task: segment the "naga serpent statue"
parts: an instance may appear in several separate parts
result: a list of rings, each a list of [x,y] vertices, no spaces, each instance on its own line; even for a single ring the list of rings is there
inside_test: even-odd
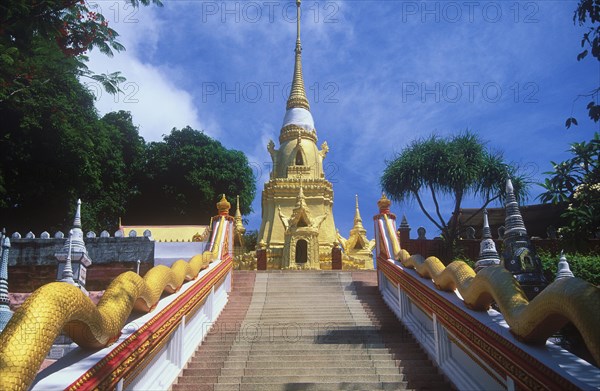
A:
[[[189,262],[178,260],[170,268],[161,264],[149,270],[143,278],[131,271],[120,274],[108,287],[97,305],[77,287],[64,282],[55,282],[47,284],[34,291],[15,313],[0,336],[0,390],[26,390],[34,379],[39,368],[55,340],[63,331],[83,349],[99,349],[110,345],[119,338],[121,331],[132,311],[149,312],[156,306],[163,292],[172,293],[176,292],[186,280],[192,280],[217,257],[218,245],[211,251],[206,251],[191,258]],[[215,238],[221,238],[226,229],[224,224],[220,224]]]
[[[581,279],[573,277],[556,280],[548,286],[530,302],[511,273],[502,266],[493,266],[485,268],[476,274],[472,268],[463,261],[455,261],[446,266],[437,258],[432,256],[425,259],[420,255],[410,255],[406,250],[402,249],[396,254],[403,267],[415,269],[421,277],[431,279],[438,289],[446,291],[458,290],[466,306],[472,310],[483,311],[487,310],[493,302],[497,304],[513,335],[522,342],[542,344],[554,333],[570,322],[577,328],[596,363],[600,363],[600,292],[599,288]]]

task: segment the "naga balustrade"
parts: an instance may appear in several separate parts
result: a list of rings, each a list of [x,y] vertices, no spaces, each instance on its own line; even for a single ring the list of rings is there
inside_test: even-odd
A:
[[[233,218],[220,210],[220,215],[213,219],[213,229],[209,249],[186,262],[180,259],[169,268],[161,264],[149,270],[143,278],[132,272],[126,272],[116,278],[107,289],[97,306],[77,288],[61,281],[48,284],[35,291],[16,312],[0,336],[0,390],[23,390],[28,388],[44,390],[58,389],[81,390],[104,389],[168,389],[191,357],[226,304],[231,289],[233,238]],[[80,346],[35,376],[41,362],[62,330]],[[146,312],[142,317],[131,311]],[[164,291],[171,294],[161,299]]]
[[[168,389],[177,378],[204,338],[226,304],[231,287],[232,259],[228,258],[210,263],[208,268],[200,272],[197,279],[184,284],[177,294],[171,295],[160,301],[154,311],[130,322],[122,330],[122,335],[115,344],[91,354],[81,349],[75,350],[39,374],[32,385],[33,390],[67,389],[72,390],[115,389],[120,390],[131,389],[148,390]]]
[[[568,322],[572,322],[579,331],[596,362],[600,362],[600,307],[600,289],[578,278],[568,278],[555,281],[529,303],[513,276],[501,266],[489,267],[476,274],[465,262],[455,261],[446,267],[435,257],[424,258],[419,255],[410,256],[400,245],[395,222],[395,215],[390,213],[388,204],[380,207],[380,213],[374,217],[379,288],[384,300],[447,377],[461,390],[485,389],[490,390],[538,389],[559,390],[592,389],[600,388],[600,369],[546,340]],[[489,309],[492,302],[496,303],[500,311]]]

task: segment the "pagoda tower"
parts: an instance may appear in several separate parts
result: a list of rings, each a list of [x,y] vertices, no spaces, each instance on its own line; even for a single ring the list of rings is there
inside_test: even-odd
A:
[[[482,240],[480,243],[480,251],[478,259],[475,265],[475,272],[479,272],[481,270],[486,267],[498,265],[500,264],[500,260],[499,255],[496,249],[495,243],[492,238],[490,226],[489,227],[488,213],[487,209],[483,209],[483,221]]]
[[[275,144],[271,139],[267,146],[273,165],[269,181],[265,183],[262,195],[262,221],[257,242],[264,242],[270,253],[269,268],[299,268],[320,269],[321,261],[330,261],[332,245],[337,239],[332,211],[333,201],[333,186],[325,177],[323,169],[323,161],[329,150],[326,142],[317,148],[317,135],[308,100],[306,96],[302,72],[300,30],[300,0],[297,0],[297,36],[295,48],[295,63],[291,89],[279,138],[279,149],[275,149]]]
[[[504,248],[502,263],[515,277],[530,300],[540,293],[548,284],[543,274],[541,261],[536,252],[529,239],[523,219],[519,209],[511,179],[509,178],[506,183],[505,220],[505,231],[503,240]]]
[[[373,249],[375,246],[375,239],[369,240],[366,235],[367,232],[362,223],[362,219],[360,214],[358,200],[358,194],[355,197],[355,210],[354,223],[353,227],[350,231],[350,235],[347,240],[338,233],[337,233],[339,242],[341,245],[345,255],[360,269],[373,269]]]

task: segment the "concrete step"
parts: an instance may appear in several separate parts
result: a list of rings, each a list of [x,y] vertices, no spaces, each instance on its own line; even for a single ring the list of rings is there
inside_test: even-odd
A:
[[[345,367],[356,368],[362,367],[385,368],[396,368],[399,373],[409,373],[438,374],[437,369],[431,365],[427,359],[413,360],[406,359],[404,360],[380,360],[364,357],[366,358],[357,359],[350,361],[343,359],[316,360],[302,361],[302,368],[317,368],[332,367],[341,368]],[[263,370],[290,368],[299,368],[298,360],[284,361],[273,361],[269,360],[257,361],[248,361],[244,359],[235,360],[235,358],[228,358],[228,360],[221,364],[223,370],[232,369],[265,369]],[[190,362],[187,368],[205,368],[202,362]]]
[[[405,383],[391,383],[327,383],[326,384],[302,383],[270,384],[248,384],[234,385],[230,384],[224,385],[216,384],[218,385],[178,385],[174,386],[173,390],[182,391],[270,391],[312,391],[367,390],[408,390]]]
[[[274,361],[237,361],[229,360],[224,363],[222,370],[235,369],[258,370],[269,371],[273,369],[285,369],[287,368],[294,369],[298,368],[298,363],[293,361],[288,362]],[[341,360],[337,361],[323,360],[312,360],[302,362],[302,367],[306,369],[317,368],[322,368],[332,366],[339,368],[362,368],[360,367],[374,368],[373,360],[367,359],[369,360],[361,360],[349,361]],[[395,367],[393,364],[389,367]]]
[[[241,377],[235,376],[218,376],[218,384],[250,384],[273,383],[278,383],[282,384],[289,383],[331,383],[354,382],[367,382],[371,383],[386,382],[404,382],[404,375],[400,374],[394,375],[384,375],[370,374],[350,375],[342,374],[340,375],[297,375],[291,376],[287,375],[279,376],[266,375],[260,376],[245,376]],[[178,384],[204,384],[217,380],[212,376],[186,376],[184,375]]]
[[[243,352],[259,352],[266,351],[275,354],[292,350],[295,351],[314,351],[316,354],[324,351],[337,351],[335,352],[361,350],[369,352],[393,352],[397,349],[401,349],[404,352],[409,352],[422,353],[421,348],[415,344],[405,344],[405,346],[392,346],[381,343],[372,343],[342,344],[338,343],[332,344],[309,344],[291,341],[287,342],[268,342],[260,344],[245,342],[237,342],[230,346],[206,345],[203,350],[206,352],[213,351],[228,351],[232,353]]]
[[[369,359],[373,360],[410,359],[422,359],[426,358],[426,354],[404,353],[392,353],[381,351],[376,351],[368,352],[360,349],[352,350],[333,350],[317,352],[310,350],[291,350],[274,354],[267,351],[234,352],[224,351],[202,351],[202,359],[208,360],[220,357],[228,357],[235,360],[241,360],[245,359],[259,362],[276,360],[282,362],[287,361],[296,362],[304,360],[314,360],[327,361],[348,360]]]
[[[377,278],[375,272],[238,272],[234,273],[234,287],[228,304],[218,320],[183,372],[173,390],[262,390],[343,390],[410,389],[445,390],[450,387],[412,337],[399,322],[380,297],[376,284]]]
[[[345,390],[407,390],[405,382],[380,382],[376,383],[360,382],[353,383],[347,382],[341,382],[337,383],[333,383],[295,383],[275,384],[271,383],[257,384],[243,384],[235,385],[219,384],[215,385],[214,391],[301,391],[322,391]]]
[[[300,361],[302,358],[326,361],[333,360],[337,358],[345,360],[367,359],[380,360],[386,360],[397,359],[401,360],[408,359],[427,359],[426,353],[402,352],[396,352],[392,353],[381,351],[366,351],[358,349],[349,351],[341,350],[327,350],[316,352],[313,350],[308,349],[306,350],[291,350],[277,354],[272,354],[267,351],[233,352],[223,351],[203,351],[202,354],[205,359],[209,360],[221,357],[240,358],[245,358],[256,361],[269,361],[273,359],[284,361]]]
[[[341,375],[351,375],[355,376],[370,375],[400,375],[398,369],[393,367],[383,368],[368,367],[364,366],[354,368],[349,366],[347,367],[338,367],[308,368],[287,368],[265,369],[264,368],[254,369],[237,368],[229,369],[207,368],[192,368],[184,369],[183,376],[190,377],[209,377],[213,376],[230,377],[247,377],[272,376],[279,377],[284,376],[288,377],[299,376],[324,376],[333,377]]]
[[[381,368],[362,366],[358,366],[354,367],[350,366],[340,367],[327,365],[320,368],[307,368],[302,366],[298,366],[294,368],[272,368],[268,369],[262,368],[250,368],[220,369],[220,376],[239,376],[237,377],[249,376],[253,377],[260,376],[311,376],[315,375],[324,376],[351,375],[364,375],[362,374],[372,375],[376,374],[381,375],[396,375],[400,374],[398,368],[391,367]],[[189,374],[192,376],[205,374],[203,372],[195,372]],[[198,371],[207,371],[205,368]]]
[[[228,341],[234,341],[240,344],[255,344],[261,341],[268,343],[281,343],[328,344],[332,345],[339,344],[385,344],[389,346],[401,348],[412,344],[419,346],[412,338],[397,337],[399,338],[381,336],[372,334],[367,335],[363,334],[337,333],[333,332],[329,333],[324,329],[314,329],[312,334],[306,333],[292,333],[293,329],[277,329],[282,332],[275,333],[276,329],[268,329],[262,334],[257,335],[250,330],[239,328],[228,327],[213,331],[202,344],[202,346],[217,346],[222,344],[223,338],[227,338]],[[238,335],[233,339],[231,335]],[[237,329],[238,333],[234,333]]]

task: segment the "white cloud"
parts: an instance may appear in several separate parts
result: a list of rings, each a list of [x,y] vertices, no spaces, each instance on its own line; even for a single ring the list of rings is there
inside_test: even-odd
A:
[[[119,70],[128,80],[120,86],[123,93],[113,96],[105,92],[97,83],[83,80],[97,97],[96,106],[101,114],[113,111],[123,110],[132,112],[135,125],[139,125],[140,134],[148,141],[162,140],[162,134],[168,134],[173,127],[179,128],[189,125],[196,129],[203,129],[211,120],[200,121],[200,115],[189,92],[177,86],[174,81],[177,75],[171,74],[169,68],[155,66],[146,59],[154,55],[159,38],[164,32],[164,23],[160,22],[152,8],[141,8],[134,14],[121,3],[120,11],[109,13],[103,9],[112,26],[120,33],[119,40],[126,48],[125,52],[117,53],[112,59],[96,51],[90,52],[88,67],[96,73],[111,73]],[[218,126],[212,123],[209,129],[214,133]],[[134,23],[126,23],[127,19]]]

